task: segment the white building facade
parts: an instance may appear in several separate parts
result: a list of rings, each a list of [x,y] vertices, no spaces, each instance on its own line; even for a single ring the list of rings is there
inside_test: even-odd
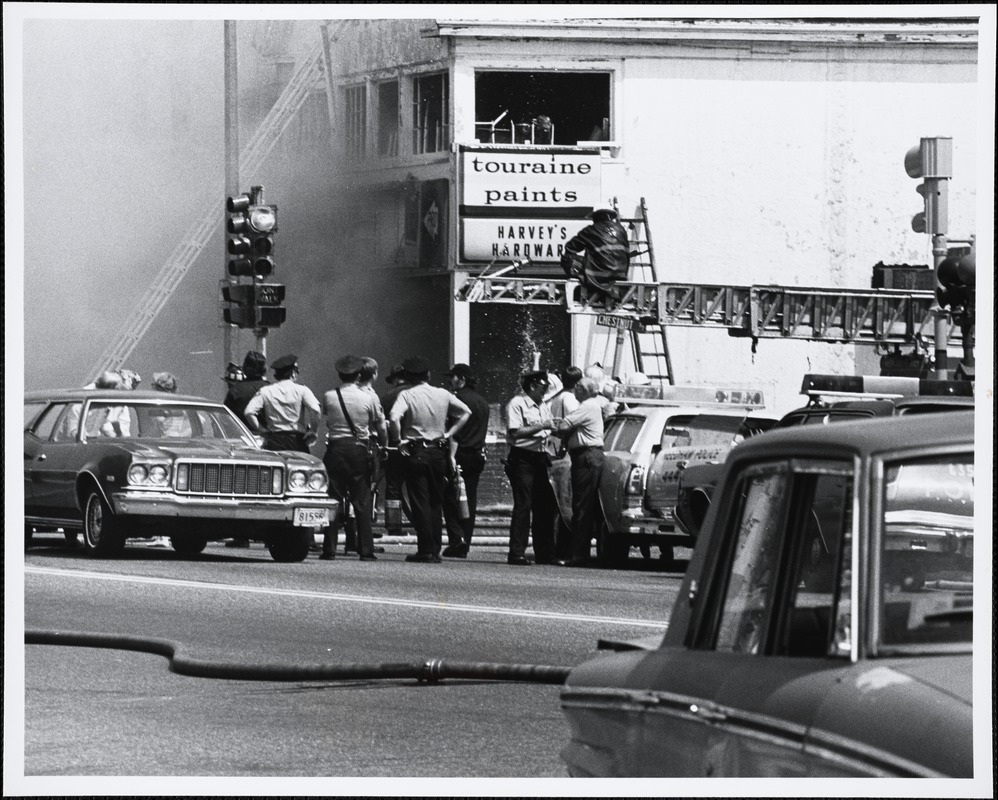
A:
[[[489,305],[456,300],[455,293],[468,278],[531,254],[520,275],[561,278],[560,249],[594,207],[615,206],[627,218],[645,200],[659,281],[870,289],[873,264],[932,264],[929,237],[912,231],[910,219],[923,205],[903,167],[904,153],[923,136],[946,136],[953,139],[953,177],[949,184],[949,230],[964,238],[976,232],[978,31],[975,19],[876,21],[586,19],[550,21],[384,20],[338,21],[325,28],[331,61],[329,114],[334,145],[328,199],[331,218],[326,263],[314,265],[320,282],[304,316],[323,326],[363,304],[382,325],[354,344],[350,325],[341,336],[347,349],[370,352],[384,364],[415,353],[428,358],[439,376],[455,360],[473,364],[490,403],[503,404],[534,359],[552,370],[593,359],[594,317],[550,305]],[[670,327],[667,332],[675,381],[684,384],[728,382],[761,386],[778,414],[798,404],[803,372],[870,373],[879,363],[872,347],[807,341],[734,339],[717,330]],[[300,26],[301,42],[319,33]],[[548,116],[550,128],[533,121]]]

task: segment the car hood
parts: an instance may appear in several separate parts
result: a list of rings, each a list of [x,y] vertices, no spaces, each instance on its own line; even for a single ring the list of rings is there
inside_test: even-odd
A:
[[[186,440],[175,442],[120,442],[119,447],[135,456],[149,459],[162,458],[205,459],[222,458],[229,460],[259,463],[272,462],[276,464],[304,465],[313,466],[322,462],[316,457],[308,454],[291,451],[275,452],[222,441],[194,441]]]
[[[973,689],[972,671],[967,656],[944,656],[913,659],[897,659],[891,661],[891,666],[894,671],[907,676],[921,684],[954,697],[968,705],[972,705]]]

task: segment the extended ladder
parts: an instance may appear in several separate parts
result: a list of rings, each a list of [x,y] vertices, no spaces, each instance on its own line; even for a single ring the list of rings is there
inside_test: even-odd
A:
[[[120,328],[114,340],[84,380],[89,380],[103,371],[121,367],[168,301],[179,284],[213,236],[222,218],[221,187],[212,187],[203,193],[196,207],[201,211],[195,218],[197,222],[188,229],[131,315]],[[320,41],[302,62],[267,115],[240,154],[239,174],[248,179],[257,173],[283,133],[305,102],[313,88],[325,79],[322,53],[323,45]]]
[[[596,342],[601,339],[607,340],[604,354],[610,354],[612,341],[612,356],[604,362],[611,366],[611,375],[620,376],[624,365],[625,339],[629,340],[630,352],[635,372],[643,373],[652,380],[675,383],[665,329],[658,319],[657,314],[644,314],[637,319],[611,314],[597,314],[596,323],[591,334],[585,364],[591,364],[594,360]],[[616,199],[613,204],[621,223],[629,230],[631,259],[629,268],[628,283],[657,285],[658,279],[646,201],[642,196],[638,209],[638,216],[632,218],[620,217]],[[621,303],[626,303],[633,290],[625,289]]]

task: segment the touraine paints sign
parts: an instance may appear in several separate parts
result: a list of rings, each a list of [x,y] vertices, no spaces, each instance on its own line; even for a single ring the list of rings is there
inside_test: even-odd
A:
[[[564,244],[590,221],[584,217],[601,202],[600,151],[506,149],[462,148],[462,189],[460,211],[462,260],[478,261],[530,259],[537,262],[558,262],[564,250]]]

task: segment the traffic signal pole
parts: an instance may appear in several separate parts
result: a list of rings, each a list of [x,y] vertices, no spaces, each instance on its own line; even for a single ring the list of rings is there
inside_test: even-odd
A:
[[[227,196],[239,195],[239,153],[237,53],[236,20],[224,20],[224,116],[225,138],[225,188]],[[236,361],[234,355],[233,326],[226,323],[223,327],[223,352],[224,362],[221,368],[223,372],[227,365]],[[227,260],[223,255],[222,264],[224,284],[232,283],[227,267]],[[222,245],[224,254],[228,239],[226,226],[222,225]]]
[[[905,156],[904,165],[909,177],[924,180],[915,190],[923,197],[923,210],[912,218],[912,229],[917,233],[926,233],[931,236],[932,251],[937,289],[937,299],[932,308],[934,314],[935,370],[937,379],[948,380],[948,354],[946,346],[950,320],[950,313],[938,300],[938,294],[946,288],[940,277],[940,265],[947,259],[948,201],[948,183],[952,175],[952,139],[948,137],[922,137],[918,145],[909,149]]]
[[[935,375],[938,380],[948,380],[949,375],[947,343],[950,323],[950,318],[948,310],[940,305],[937,299],[933,306],[934,320],[934,343]],[[941,264],[947,258],[948,250],[947,237],[945,233],[932,235],[932,250],[934,271],[936,278],[937,288],[941,286],[941,282],[939,278]]]

